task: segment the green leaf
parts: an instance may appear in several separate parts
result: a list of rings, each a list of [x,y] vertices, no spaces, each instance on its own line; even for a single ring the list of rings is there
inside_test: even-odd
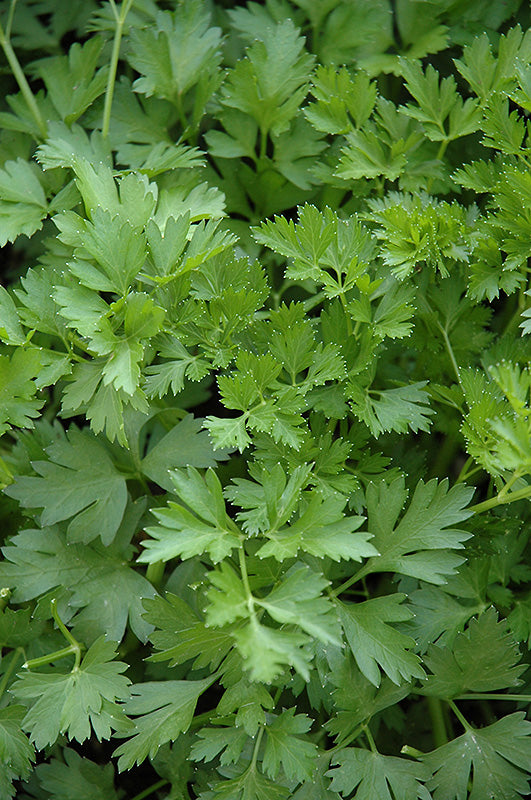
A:
[[[519,664],[521,657],[518,647],[507,630],[506,621],[498,621],[496,611],[492,607],[478,617],[471,620],[465,632],[457,634],[451,648],[432,645],[423,661],[433,674],[429,676],[425,684],[425,691],[438,697],[451,698],[467,692],[490,692],[520,685],[519,676],[526,670],[526,664]]]
[[[317,746],[312,742],[300,737],[300,734],[306,734],[313,723],[310,718],[302,714],[295,715],[295,709],[292,708],[284,711],[278,716],[269,721],[266,727],[267,736],[262,765],[264,772],[271,778],[276,778],[281,768],[290,780],[302,781],[311,779],[316,764]]]
[[[462,631],[467,621],[477,610],[474,605],[465,605],[438,587],[428,586],[415,591],[410,594],[410,602],[409,607],[414,615],[400,629],[414,638],[420,651],[425,653],[429,644],[436,643],[440,647],[449,647],[457,633]]]
[[[15,610],[6,607],[0,613],[0,647],[7,647],[14,648],[26,646],[39,637],[42,633],[44,625],[41,621],[32,619],[32,613],[30,608]]]
[[[35,380],[39,373],[41,364],[39,354],[35,349],[18,349],[13,352],[12,356],[0,355],[0,435],[7,431],[13,426],[21,428],[32,428],[34,424],[33,420],[39,417],[39,412],[45,399],[37,396],[37,386]]]
[[[227,106],[238,109],[254,118],[263,134],[269,131],[278,134],[287,129],[289,122],[295,115],[306,94],[308,85],[307,80],[313,64],[313,57],[304,50],[304,41],[290,19],[264,30],[261,39],[254,42],[246,51],[246,58],[239,61],[230,72],[222,90],[222,103]]]
[[[37,167],[21,158],[14,160],[6,161],[0,171],[0,247],[4,247],[7,242],[14,242],[19,235],[24,235],[29,237],[42,228],[42,221],[47,215],[47,205],[45,193],[38,177],[39,172]]]
[[[355,800],[369,800],[374,797],[384,800],[415,800],[428,800],[429,795],[423,783],[429,776],[429,772],[422,764],[357,748],[345,748],[335,757],[332,763],[338,765],[327,773],[333,778],[331,788],[351,797]]]
[[[238,762],[240,758],[245,745],[248,740],[248,735],[245,730],[235,727],[231,728],[223,727],[222,728],[214,729],[205,728],[198,731],[197,735],[201,741],[195,741],[191,750],[191,757],[196,761],[209,761],[219,756],[220,764],[224,765]]]
[[[0,710],[0,797],[8,799],[15,797],[16,789],[12,782],[19,778],[26,779],[31,771],[32,763],[35,759],[34,750],[27,737],[21,730],[21,724],[25,714],[25,708],[20,705],[11,705]]]
[[[368,426],[372,434],[376,437],[385,432],[395,431],[399,433],[406,433],[408,429],[416,433],[420,430],[428,432],[430,423],[429,416],[435,412],[427,405],[428,395],[424,388],[427,382],[420,382],[397,388],[384,390],[366,389],[352,382],[347,390],[351,400],[351,407],[358,418]]]
[[[390,484],[370,484],[367,490],[368,530],[375,535],[372,542],[381,555],[370,558],[364,569],[368,572],[396,572],[418,578],[429,583],[442,584],[446,576],[453,574],[464,559],[448,551],[463,548],[463,542],[470,538],[471,534],[464,530],[451,527],[467,519],[472,514],[465,508],[475,489],[458,484],[449,489],[447,479],[439,483],[434,479],[425,484],[422,480],[418,483],[408,508],[398,523],[398,518],[407,497],[403,477],[398,477]]]
[[[5,559],[0,565],[0,585],[14,588],[13,598],[15,602],[24,602],[55,589],[63,588],[70,593],[70,609],[81,609],[74,621],[74,631],[78,625],[84,636],[88,631],[93,638],[103,633],[109,638],[118,641],[122,639],[128,620],[132,630],[139,639],[145,641],[152,628],[142,618],[142,597],[153,597],[154,590],[150,583],[124,561],[124,552],[105,547],[100,543],[89,546],[68,542],[65,534],[55,527],[41,530],[26,530],[17,534],[3,550]]]
[[[127,726],[128,722],[117,702],[128,698],[130,680],[122,675],[128,666],[125,662],[113,660],[116,655],[114,648],[115,643],[106,641],[101,636],[88,650],[79,666],[68,673],[55,672],[43,673],[28,671],[20,674],[18,680],[11,686],[11,691],[29,706],[22,722],[22,728],[30,733],[30,740],[39,749],[54,743],[61,733],[81,743],[94,734],[98,740],[110,738],[112,730],[120,730]]]
[[[215,787],[215,796],[216,800],[288,800],[290,793],[286,787],[277,782],[273,782],[260,773],[254,764],[251,764],[241,775],[236,778],[218,783]]]
[[[456,82],[453,76],[442,78],[439,83],[439,75],[433,66],[429,63],[424,73],[420,63],[401,59],[401,70],[406,82],[406,87],[418,103],[418,107],[409,104],[400,110],[405,114],[421,122],[426,135],[433,141],[449,141],[477,131],[480,121],[480,113],[477,100],[469,98],[464,102],[458,93]]]
[[[156,14],[154,22],[150,28],[132,30],[128,58],[130,64],[141,75],[133,84],[134,90],[147,96],[155,95],[175,102],[206,74],[216,73],[220,60],[221,29],[209,26],[209,14],[198,4],[191,4],[187,7],[180,7],[173,13],[160,11]]]
[[[126,712],[135,717],[132,730],[125,735],[132,736],[114,751],[113,755],[118,756],[118,767],[120,771],[131,768],[135,763],[140,764],[148,757],[153,758],[161,746],[167,742],[176,740],[179,735],[188,730],[193,718],[196,705],[199,697],[213,682],[214,678],[210,677],[197,681],[172,680],[148,682],[134,685],[131,690],[131,697],[125,705]]]
[[[193,668],[198,669],[210,665],[212,670],[216,670],[234,643],[228,632],[207,627],[203,620],[178,596],[168,593],[165,598],[157,597],[144,599],[143,604],[146,612],[143,616],[146,621],[154,625],[156,629],[150,635],[150,639],[157,651],[149,659],[154,662],[169,661],[171,666],[184,663],[190,659],[195,659]]]
[[[162,560],[167,561],[178,556],[184,559],[208,553],[215,564],[231,554],[233,548],[240,546],[240,535],[237,527],[226,514],[221,485],[214,471],[210,468],[203,479],[195,468],[189,467],[187,472],[176,470],[172,472],[171,479],[176,491],[185,503],[195,511],[196,517],[184,506],[170,500],[167,509],[157,509],[153,511],[160,524],[156,527],[147,527],[146,531],[153,539],[144,541],[145,550],[139,557],[139,562],[152,563]]]
[[[143,473],[169,492],[175,493],[176,487],[172,477],[174,468],[187,466],[199,468],[214,467],[219,460],[225,460],[226,456],[224,452],[214,452],[207,433],[201,430],[202,426],[202,419],[194,419],[193,415],[189,414],[174,426],[152,447],[148,451],[141,463]]]
[[[358,129],[365,124],[371,115],[376,99],[376,84],[370,80],[366,74],[359,72],[352,78],[345,67],[339,68],[318,66],[313,77],[311,92],[317,101],[310,104],[303,110],[305,115],[315,128],[329,134],[347,134],[355,124]]]
[[[0,338],[9,345],[19,345],[24,344],[26,338],[22,329],[16,307],[11,296],[3,286],[0,286]]]
[[[39,477],[19,476],[6,492],[26,508],[43,508],[39,521],[44,526],[72,518],[68,526],[68,537],[71,542],[88,542],[98,537],[107,545],[113,541],[123,517],[127,500],[126,480],[116,469],[105,447],[93,436],[71,427],[66,438],[49,446],[46,451],[49,457],[49,461],[37,461],[32,465]]]
[[[282,624],[296,624],[313,637],[321,641],[338,644],[340,641],[338,625],[334,607],[321,593],[328,583],[326,580],[306,566],[299,566],[295,565],[286,574],[279,584],[264,598],[255,598],[255,603],[265,609],[272,618]]]
[[[75,41],[69,49],[68,56],[56,56],[37,61],[35,65],[39,76],[44,82],[48,92],[48,96],[64,122],[69,125],[76,121],[99,96],[104,92],[107,80],[107,71],[105,67],[97,68],[104,41],[99,37],[92,37],[82,45]]]
[[[74,796],[79,800],[118,800],[119,796],[114,786],[114,768],[112,764],[100,765],[89,759],[81,756],[70,748],[63,748],[62,755],[64,762],[55,757],[48,763],[39,764],[35,771],[39,783],[53,800],[69,800]]]
[[[372,538],[366,531],[357,531],[365,518],[357,516],[345,516],[342,512],[345,498],[332,496],[325,498],[317,494],[312,494],[306,507],[297,520],[279,530],[264,531],[269,541],[258,550],[259,557],[271,556],[280,561],[295,556],[300,550],[320,558],[330,558],[336,561],[351,559],[356,561],[379,554],[368,539]]]
[[[213,587],[207,594],[210,604],[205,612],[208,625],[223,626],[244,619],[231,629],[231,634],[243,659],[244,666],[253,681],[271,681],[285,670],[286,665],[293,666],[307,680],[309,676],[309,663],[312,657],[307,647],[310,640],[307,635],[289,628],[280,630],[261,624],[255,614],[250,612],[250,607],[245,587],[236,573],[225,560],[218,569],[209,573],[209,579]],[[312,587],[306,587],[310,590],[302,605],[307,604],[313,616],[309,621],[309,626],[328,638],[330,631],[321,632],[320,626],[329,609],[316,598]],[[282,617],[286,615],[292,620],[295,613],[295,601],[283,590],[280,597],[273,595],[272,614]],[[317,578],[316,591],[320,594],[322,579]]]
[[[381,677],[379,667],[398,685],[403,681],[409,682],[413,678],[423,678],[425,674],[419,657],[412,652],[416,641],[400,632],[388,623],[403,622],[409,620],[413,614],[408,608],[400,605],[406,597],[401,593],[372,599],[365,602],[339,605],[339,615],[346,637],[355,659],[362,673],[376,686],[380,685]]]
[[[524,712],[517,712],[506,716],[491,725],[478,729],[469,728],[462,736],[423,756],[422,761],[434,775],[427,784],[435,800],[488,800],[495,797],[501,800],[517,800],[521,796],[526,796],[529,790],[529,779],[525,774],[531,760],[531,723],[525,720]],[[472,789],[468,793],[470,781]]]

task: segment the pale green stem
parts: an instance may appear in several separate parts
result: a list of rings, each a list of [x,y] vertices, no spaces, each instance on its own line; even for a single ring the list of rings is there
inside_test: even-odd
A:
[[[426,753],[408,745],[405,745],[401,748],[400,753],[414,758],[421,758]]]
[[[438,326],[442,333],[447,351],[449,355],[452,365],[459,384],[461,381],[459,367],[456,360],[446,329],[441,326],[439,322],[437,322]]]
[[[257,760],[260,746],[263,736],[265,728],[262,726],[258,732],[254,746],[250,768],[255,769]]]
[[[161,584],[163,578],[165,565],[163,561],[157,561],[148,565],[146,572],[146,578],[155,588],[159,588]]]
[[[490,499],[469,507],[468,510],[469,510],[476,514],[489,510],[498,506],[511,503],[520,500],[525,499],[531,496],[531,486],[528,486],[520,490],[502,495],[501,493]]]
[[[458,700],[502,700],[518,702],[527,702],[531,703],[531,694],[508,694],[486,693],[472,693],[470,694],[462,695],[455,698]]]
[[[370,748],[372,752],[377,754],[378,752],[375,741],[369,728],[368,724],[364,726],[364,731],[366,736],[369,743]]]
[[[152,794],[159,789],[171,782],[166,779],[162,779],[148,787],[133,797],[131,800],[142,800]]]
[[[0,699],[5,691],[8,685],[11,676],[15,670],[17,662],[22,654],[23,658],[23,648],[19,647],[14,650],[11,654],[9,663],[0,683]]]
[[[9,40],[9,36],[12,19],[11,12],[5,32],[0,24],[0,43],[12,72],[26,103],[43,139],[46,139],[48,134],[46,122],[44,120],[38,107],[37,103],[19,62]],[[12,7],[14,11],[14,3]]]
[[[102,134],[105,139],[108,136],[110,124],[112,106],[116,77],[117,68],[124,25],[128,13],[132,5],[133,0],[123,0],[120,9],[120,14],[118,15],[114,1],[110,0],[111,5],[115,17],[116,23],[111,60],[109,67],[109,71],[106,88],[103,115]]]
[[[436,747],[442,746],[448,742],[448,738],[445,723],[441,700],[438,698],[431,696],[426,697],[427,702],[432,725],[433,736]]]
[[[30,669],[39,667],[73,654],[75,659],[73,671],[79,668],[82,645],[76,640],[60,618],[57,609],[56,598],[51,600],[51,609],[53,617],[62,634],[69,643],[68,647],[62,649],[46,655],[27,661],[24,666]]]
[[[471,726],[452,700],[449,700],[448,702],[452,710],[463,726],[467,731],[472,730]]]
[[[367,568],[367,564],[359,570],[350,578],[334,590],[330,591],[330,597],[337,598],[339,594],[343,593],[355,583],[359,581],[368,574],[371,572]]]

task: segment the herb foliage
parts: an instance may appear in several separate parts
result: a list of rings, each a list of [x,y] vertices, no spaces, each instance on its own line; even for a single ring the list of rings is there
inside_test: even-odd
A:
[[[531,19],[521,0],[360,0],[271,0],[234,7],[225,2],[130,0],[13,0],[1,4],[0,237],[5,266],[0,294],[0,536],[0,798],[214,800],[467,800],[515,800],[529,795],[531,754],[530,683],[531,312],[528,285],[531,232]]]

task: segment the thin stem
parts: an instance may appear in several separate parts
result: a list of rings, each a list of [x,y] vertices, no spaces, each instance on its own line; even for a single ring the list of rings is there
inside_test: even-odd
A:
[[[460,474],[456,480],[456,483],[463,482],[484,469],[481,465],[476,465],[475,467],[467,471],[462,470]]]
[[[164,786],[170,783],[170,781],[166,779],[162,779],[148,787],[144,790],[134,796],[131,800],[142,800]]]
[[[164,571],[165,565],[163,561],[157,561],[148,565],[146,572],[146,578],[155,588],[159,588],[161,584],[164,575]]]
[[[504,504],[508,504],[520,500],[525,499],[531,496],[531,486],[528,486],[520,490],[503,495],[501,493],[485,501],[469,507],[468,510],[473,511],[475,514],[483,512]]]
[[[11,0],[10,8],[8,14],[8,18],[5,30],[5,37],[8,41],[11,35],[11,31],[15,8],[16,6],[17,0]]]
[[[74,670],[79,667],[81,654],[81,644],[78,642],[67,628],[60,618],[57,609],[57,602],[54,597],[51,601],[51,605],[52,615],[63,635],[70,644],[75,654],[75,659]]]
[[[239,562],[242,579],[247,597],[247,605],[251,617],[256,621],[256,618],[254,604],[254,598],[251,591],[249,581],[246,564],[245,554],[243,546],[238,549],[239,558]]]
[[[42,116],[32,91],[25,76],[21,66],[9,40],[8,30],[10,30],[12,20],[8,20],[8,27],[5,32],[0,24],[0,43],[12,72],[30,112],[33,117],[42,138],[46,140],[48,133],[47,126]]]
[[[416,748],[412,747],[408,745],[405,745],[401,748],[400,753],[414,758],[420,758],[426,754],[424,752]]]
[[[366,565],[359,570],[350,578],[334,590],[330,591],[330,598],[336,598],[345,591],[368,574],[370,570],[369,570]]]
[[[378,752],[375,741],[373,737],[369,727],[367,723],[364,728],[364,732],[367,738],[370,748],[372,752],[377,754]]]
[[[455,373],[457,378],[458,383],[462,383],[461,382],[459,367],[456,360],[446,329],[437,321],[437,324],[443,336],[444,342],[453,367]]]
[[[442,704],[440,699],[432,696],[427,696],[426,698],[432,725],[433,736],[436,747],[442,746],[448,742],[448,739],[444,717]]]
[[[105,139],[108,135],[110,126],[111,113],[116,77],[117,68],[123,31],[125,20],[132,4],[133,0],[122,0],[119,16],[113,0],[109,0],[115,17],[116,24],[111,57],[105,95],[102,130],[102,134]]]
[[[452,700],[448,701],[450,707],[465,729],[465,730],[469,731],[473,729],[472,728],[466,719],[460,711]]]
[[[0,699],[5,691],[8,685],[11,676],[15,670],[17,662],[21,656],[24,657],[24,652],[22,647],[17,647],[11,654],[9,663],[0,683]]]
[[[344,292],[339,294],[339,298],[345,315],[347,326],[347,333],[349,337],[353,334],[352,321],[349,312],[348,312],[346,300]]]
[[[267,130],[263,128],[260,128],[260,147],[259,160],[261,161],[265,159],[267,150]]]
[[[472,693],[470,694],[462,695],[457,697],[456,700],[501,700],[521,702],[527,702],[531,703],[531,694],[508,694],[486,693]]]
[[[344,739],[336,745],[326,752],[327,758],[330,759],[333,754],[343,749],[349,745],[353,741],[358,738],[363,731],[364,731],[365,725],[363,724],[358,726]]]
[[[449,139],[443,139],[441,142],[436,155],[436,160],[442,161],[444,155],[446,150],[449,143]],[[428,193],[430,192],[434,181],[434,177],[432,177],[428,180],[426,188]]]
[[[70,645],[64,648],[42,656],[26,661],[22,666],[28,669],[35,669],[46,665],[71,655],[77,656],[80,650],[79,646]]]
[[[509,480],[507,481],[498,494],[498,498],[502,498],[506,496],[511,488],[517,481],[521,477],[521,473],[517,470],[513,474]]]
[[[250,768],[255,769],[257,760],[260,746],[263,736],[265,729],[263,725],[258,732],[254,746]]]

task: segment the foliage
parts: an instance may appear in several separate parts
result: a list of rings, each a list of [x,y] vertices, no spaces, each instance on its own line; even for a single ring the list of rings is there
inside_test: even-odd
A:
[[[529,795],[531,752],[530,694],[531,578],[529,531],[531,487],[531,289],[528,284],[531,232],[531,20],[521,0],[325,0],[268,0],[262,3],[136,0],[8,0],[0,5],[0,239],[4,268],[0,294],[0,800],[158,798],[162,800],[431,800],[514,800]]]

